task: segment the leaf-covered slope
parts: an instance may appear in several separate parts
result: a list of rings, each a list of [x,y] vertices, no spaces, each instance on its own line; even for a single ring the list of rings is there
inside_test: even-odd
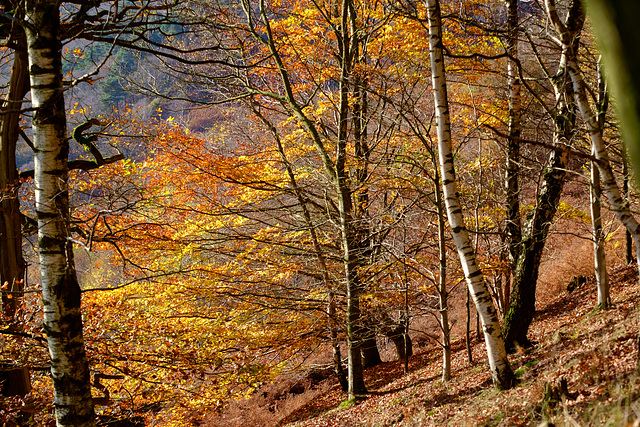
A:
[[[531,329],[531,336],[537,343],[533,349],[510,355],[511,362],[521,383],[510,391],[498,392],[491,385],[482,343],[476,342],[473,351],[477,364],[470,366],[467,361],[463,340],[454,342],[453,379],[448,385],[440,382],[440,352],[434,348],[412,358],[409,375],[403,375],[401,365],[396,362],[377,367],[366,372],[367,387],[371,392],[363,402],[351,407],[339,407],[345,396],[335,387],[289,415],[281,424],[295,427],[326,426],[420,426],[427,425],[478,426],[482,425],[501,426],[537,425],[545,420],[558,425],[623,425],[636,420],[640,403],[640,375],[636,370],[638,359],[638,329],[640,317],[637,307],[640,297],[634,268],[625,267],[614,270],[612,292],[614,309],[603,311],[594,309],[596,302],[595,285],[590,280],[572,293],[566,291],[541,304]],[[566,379],[568,396],[564,396],[559,382]],[[550,392],[545,400],[545,384]]]

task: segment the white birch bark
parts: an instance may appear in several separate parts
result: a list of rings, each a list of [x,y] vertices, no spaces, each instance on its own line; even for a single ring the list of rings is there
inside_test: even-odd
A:
[[[440,168],[443,181],[443,190],[448,219],[470,293],[481,319],[493,383],[497,388],[506,389],[512,387],[514,378],[509,364],[497,313],[483,275],[478,265],[475,252],[465,225],[461,206],[458,197],[451,138],[445,70],[442,50],[441,23],[439,0],[426,0],[429,25],[429,40],[434,98],[435,104]]]
[[[604,191],[610,204],[611,208],[617,217],[631,234],[636,247],[636,259],[640,261],[640,224],[631,212],[628,202],[625,201],[619,188],[611,165],[601,129],[596,122],[595,115],[591,109],[586,94],[585,83],[579,71],[577,61],[574,59],[568,62],[570,75],[574,86],[575,95],[582,119],[587,125],[593,148],[593,152],[597,162],[596,161],[600,173]]]
[[[567,67],[573,87],[575,101],[578,106],[581,117],[587,126],[598,168],[600,173],[604,191],[609,201],[611,208],[617,217],[632,235],[636,248],[636,258],[640,261],[640,224],[631,212],[629,205],[624,199],[618,185],[611,165],[603,136],[602,129],[597,120],[598,114],[592,110],[587,96],[586,85],[582,76],[575,51],[567,48]],[[570,34],[568,30],[559,18],[555,4],[555,0],[546,0],[545,4],[549,18],[559,36],[564,48],[568,46]]]
[[[69,239],[68,164],[68,145],[62,81],[61,54],[61,44],[59,38],[59,9],[57,0],[28,0],[25,4],[25,13],[32,105],[35,110],[33,118],[33,141],[35,148],[35,189],[42,295],[44,310],[44,324],[51,360],[51,374],[54,386],[54,402],[57,425],[80,427],[95,425],[88,364],[85,354],[80,306],[80,290],[74,266],[72,245]]]
[[[606,308],[611,305],[608,276],[606,266],[606,256],[604,242],[604,235],[602,227],[601,208],[601,198],[600,175],[599,170],[595,162],[591,162],[590,202],[591,206],[591,217],[593,230],[594,246],[594,269],[596,280],[598,295],[598,306]]]
[[[442,201],[442,194],[438,182],[435,182],[436,207],[438,216],[438,236],[439,258],[440,259],[439,268],[438,297],[439,303],[440,323],[442,335],[443,359],[443,370],[441,378],[443,382],[449,381],[451,377],[451,351],[450,328],[448,317],[448,295],[446,283],[447,264],[446,259],[445,224],[445,211]],[[439,180],[439,174],[436,174],[437,179]]]
[[[507,30],[506,51],[510,56],[507,70],[509,94],[509,111],[507,153],[505,168],[505,208],[507,220],[506,231],[510,266],[505,287],[504,310],[509,306],[510,284],[511,277],[515,276],[516,265],[519,254],[519,248],[522,237],[519,198],[520,145],[519,141],[521,133],[521,105],[522,101],[520,80],[517,61],[518,53],[519,19],[518,14],[518,0],[507,0]]]
[[[598,306],[602,308],[607,308],[611,306],[609,280],[606,263],[605,236],[602,225],[601,202],[601,195],[602,195],[599,170],[595,162],[591,162],[590,166],[591,174],[590,192],[591,214],[592,223],[594,238],[594,268],[598,293]],[[598,100],[597,98],[598,118],[597,123],[602,133],[604,128],[606,112],[608,105],[608,99],[606,87],[599,62],[598,67]]]
[[[616,99],[616,113],[620,123],[623,140],[635,170],[636,176],[640,176],[640,85],[638,77],[640,73],[640,33],[638,23],[638,17],[640,13],[640,3],[636,0],[585,0],[598,43],[606,64],[606,70],[611,89]]]

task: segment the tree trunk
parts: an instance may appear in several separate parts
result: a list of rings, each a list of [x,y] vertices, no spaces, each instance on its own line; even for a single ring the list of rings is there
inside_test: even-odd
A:
[[[25,264],[22,251],[22,241],[20,199],[18,193],[20,185],[15,159],[16,155],[16,145],[18,140],[20,128],[20,111],[24,97],[29,89],[28,58],[25,50],[17,49],[14,53],[14,58],[9,87],[6,99],[1,108],[3,113],[0,117],[0,190],[3,194],[0,200],[0,288],[7,284],[2,293],[3,312],[6,316],[13,317],[22,295]]]
[[[505,282],[503,290],[503,313],[502,311],[503,319],[506,314],[507,308],[509,307],[511,300],[511,285],[512,275],[510,271],[505,274]]]
[[[32,390],[29,371],[29,367],[17,367],[13,365],[0,362],[0,383],[1,395],[6,397],[17,396],[24,396]]]
[[[597,286],[598,296],[598,306],[602,308],[609,308],[611,305],[608,276],[606,266],[606,257],[604,243],[604,235],[602,227],[601,208],[601,200],[600,175],[596,164],[591,161],[591,182],[590,191],[591,213],[592,224],[594,236],[594,268]]]
[[[370,153],[367,139],[368,133],[366,124],[367,102],[367,96],[366,79],[359,73],[354,73],[352,96],[348,103],[352,109],[352,121],[354,145],[354,157],[356,165],[354,169],[354,188],[358,188],[353,200],[354,210],[354,216],[357,220],[356,229],[357,259],[360,263],[359,270],[364,271],[370,266],[372,255],[372,248],[371,235],[368,224],[369,196],[367,185],[369,174],[368,165]],[[362,329],[365,335],[361,350],[364,369],[378,365],[382,362],[377,344],[375,324]],[[351,54],[358,65],[361,61],[359,50],[359,43],[354,43],[351,48]],[[363,279],[359,281],[366,283]]]
[[[469,364],[474,364],[473,355],[471,347],[471,309],[470,305],[471,301],[471,296],[470,291],[467,287],[466,292],[465,306],[466,312],[466,316],[465,318],[466,322],[465,335],[465,346],[468,360]]]
[[[579,108],[581,117],[587,125],[594,153],[601,176],[604,191],[609,201],[612,210],[631,234],[636,247],[636,258],[640,261],[640,224],[631,212],[628,204],[623,198],[610,163],[601,127],[598,122],[598,115],[592,111],[587,94],[586,85],[583,79],[577,59],[577,53],[575,49],[571,49],[569,44],[574,35],[570,29],[560,21],[555,8],[555,0],[546,0],[549,18],[565,47],[568,52],[567,57],[567,67],[573,87],[573,95]],[[580,7],[580,3],[576,2],[578,8],[584,19],[584,10]]]
[[[439,175],[436,169],[435,195],[435,199],[438,218],[438,237],[439,259],[439,272],[438,293],[440,320],[440,325],[442,337],[443,356],[442,360],[443,364],[442,381],[445,382],[449,381],[451,377],[451,352],[450,327],[448,317],[448,293],[446,285],[447,269],[446,251],[445,230],[445,209],[443,205],[442,192],[439,183]],[[470,363],[472,363],[472,357],[469,350]]]
[[[506,200],[505,204],[506,216],[506,242],[508,250],[511,273],[509,277],[515,277],[515,273],[522,235],[520,214],[519,195],[519,181],[521,119],[521,84],[516,60],[518,56],[518,36],[519,32],[518,5],[518,0],[507,0],[507,32],[506,49],[510,57],[508,64],[509,112],[506,167]],[[508,289],[511,284],[507,282],[506,286]]]
[[[412,341],[409,335],[404,333],[405,332],[401,330],[396,334],[388,336],[393,342],[398,356],[398,360],[403,362],[409,359],[413,354]]]
[[[609,280],[607,272],[605,245],[605,236],[602,227],[600,175],[597,165],[593,162],[590,163],[591,178],[590,187],[590,197],[591,215],[594,239],[594,270],[596,279],[598,295],[598,306],[602,308],[609,308],[611,305],[611,301],[609,289]],[[598,96],[597,100],[598,110],[598,118],[597,122],[601,132],[603,132],[605,123],[606,113],[608,106],[608,97],[600,63],[598,65]],[[592,155],[594,150],[592,146]]]
[[[343,392],[348,392],[348,380],[343,368],[340,346],[338,335],[335,296],[335,290],[330,277],[325,256],[318,238],[315,225],[312,219],[303,190],[298,184],[293,167],[287,157],[280,137],[277,129],[259,110],[256,105],[250,102],[249,106],[264,125],[268,127],[276,142],[277,149],[288,175],[290,183],[293,189],[303,214],[304,219],[310,235],[315,253],[322,275],[324,284],[327,291],[327,313],[333,356],[334,371]]]
[[[343,263],[345,270],[347,307],[346,305],[347,328],[349,399],[354,399],[366,393],[363,375],[363,366],[361,356],[361,347],[363,343],[363,329],[360,306],[361,283],[358,274],[358,268],[361,264],[360,242],[351,198],[351,192],[347,183],[347,174],[345,170],[347,137],[348,95],[346,88],[348,77],[344,75],[341,81],[341,88],[340,127],[336,160],[336,177],[334,182],[338,196],[338,206],[341,235],[341,246],[343,253]]]
[[[611,166],[601,130],[598,126],[595,120],[587,99],[585,85],[579,72],[578,65],[576,61],[571,61],[570,66],[572,69],[570,73],[573,82],[576,99],[583,119],[587,124],[599,170],[602,177],[603,187],[613,211],[626,228],[631,234],[636,247],[636,259],[640,260],[640,224],[631,212],[628,203],[626,203],[621,193]]]
[[[508,351],[513,349],[515,344],[525,347],[531,346],[526,334],[535,314],[535,295],[540,263],[543,251],[552,221],[557,211],[563,186],[566,178],[566,171],[567,153],[553,152],[551,159],[551,163],[544,177],[544,183],[533,212],[528,217],[518,256],[510,298],[509,308],[505,316],[502,330]]]
[[[413,355],[412,342],[410,337],[406,332],[406,322],[404,321],[399,324],[389,325],[385,325],[384,335],[391,340],[394,344],[399,361],[403,361],[406,360]]]
[[[340,99],[338,123],[338,139],[336,145],[335,175],[334,182],[338,200],[339,220],[341,236],[342,260],[345,269],[347,330],[349,399],[354,399],[366,393],[364,382],[361,349],[364,336],[360,305],[360,296],[362,292],[362,284],[358,272],[361,262],[361,240],[351,196],[351,190],[348,183],[348,174],[346,170],[349,118],[349,89],[352,77],[351,70],[357,44],[353,32],[357,29],[350,27],[355,18],[353,14],[353,5],[350,0],[343,0],[340,16],[341,40],[341,72],[339,88],[340,94]]]
[[[402,319],[403,343],[404,345],[402,346],[403,354],[398,351],[398,356],[400,360],[403,360],[403,366],[405,375],[409,372],[409,357],[413,355],[412,342],[409,333],[410,320],[409,301],[409,284],[407,277],[406,262],[403,261],[404,267],[404,303]]]
[[[377,345],[377,341],[373,330],[368,328],[364,328],[363,333],[365,338],[362,340],[361,351],[363,368],[368,368],[379,365],[382,361],[380,355]]]
[[[566,178],[567,154],[563,149],[552,152],[549,166],[543,176],[543,186],[538,196],[534,210],[527,219],[514,274],[510,306],[503,323],[503,332],[507,349],[512,350],[515,344],[526,347],[530,345],[527,333],[535,312],[535,295],[540,263],[543,251],[552,221],[557,211],[561,194]],[[555,115],[554,146],[561,147],[571,141],[575,126],[575,107],[571,87],[566,84],[567,60],[578,45],[579,38],[584,20],[581,17],[579,2],[573,2],[565,19],[571,27],[571,39],[563,50],[556,73],[553,77],[549,76],[555,92]]]
[[[81,292],[74,265],[73,249],[69,234],[68,159],[68,145],[62,77],[61,44],[59,37],[60,13],[57,0],[26,0],[25,15],[32,103],[35,112],[33,118],[33,140],[35,148],[35,204],[38,221],[38,242],[45,330],[51,359],[51,375],[53,380],[55,413],[58,426],[95,426],[95,419],[91,394],[89,369],[84,347],[81,310]]]
[[[265,34],[254,33],[254,37],[264,44],[266,35],[266,43],[279,72],[284,94],[280,102],[286,102],[290,114],[298,120],[300,124],[308,133],[323,164],[326,173],[336,192],[338,215],[338,225],[340,233],[341,262],[344,268],[344,277],[346,300],[346,317],[349,399],[366,394],[360,348],[362,341],[362,330],[360,305],[361,285],[358,270],[360,263],[357,227],[346,170],[348,125],[349,115],[349,88],[353,55],[352,34],[355,30],[350,23],[356,19],[351,16],[352,3],[345,0],[337,17],[340,21],[341,45],[340,101],[338,123],[338,136],[335,146],[335,162],[333,161],[315,124],[305,113],[303,108],[297,103],[287,69],[276,46],[267,11],[264,6],[264,2],[260,2],[260,12]],[[252,20],[251,13],[247,8],[245,12],[248,21]]]
[[[628,166],[628,162],[626,153],[623,153],[623,187],[622,189],[625,199],[630,200],[631,195],[629,183],[630,181],[630,172]],[[625,256],[626,264],[628,265],[632,264],[635,260],[633,253],[633,241],[632,236],[628,229],[625,229]]]
[[[502,389],[509,389],[514,383],[514,377],[509,364],[496,311],[482,273],[478,266],[475,251],[471,244],[468,232],[465,226],[460,203],[458,198],[451,139],[447,91],[442,42],[440,8],[438,0],[426,0],[429,28],[429,41],[434,99],[435,104],[440,166],[443,183],[443,192],[450,226],[471,295],[482,322],[492,379],[495,386]]]
[[[635,169],[636,176],[640,176],[640,82],[638,78],[640,74],[640,33],[637,20],[640,13],[640,3],[634,0],[586,0],[588,9],[604,60],[607,74],[616,102],[617,116],[621,124],[623,140],[629,151],[631,162]],[[634,238],[637,247],[638,240]]]

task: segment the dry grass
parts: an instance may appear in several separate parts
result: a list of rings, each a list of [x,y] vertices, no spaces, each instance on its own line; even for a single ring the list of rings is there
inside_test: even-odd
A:
[[[245,400],[232,402],[217,414],[211,414],[205,418],[204,425],[223,427],[266,426],[276,425],[289,415],[328,391],[334,384],[333,379],[328,379],[331,375],[331,371],[314,369],[306,372],[298,372],[280,376],[275,383],[264,385],[250,398]]]

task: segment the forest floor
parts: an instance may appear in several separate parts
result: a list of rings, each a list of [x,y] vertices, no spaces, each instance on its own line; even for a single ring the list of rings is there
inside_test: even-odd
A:
[[[283,397],[283,402],[273,402],[270,411],[281,418],[272,424],[267,417],[250,419],[245,411],[243,425],[276,425],[292,427],[333,426],[514,426],[537,425],[576,426],[606,425],[613,426],[640,426],[640,373],[637,369],[640,316],[639,306],[640,296],[635,268],[626,267],[615,270],[611,276],[613,309],[596,310],[596,294],[593,279],[572,292],[565,291],[538,302],[538,311],[530,330],[530,337],[536,346],[510,356],[511,365],[519,380],[517,386],[507,391],[498,391],[492,386],[483,342],[474,339],[472,351],[474,363],[469,362],[463,338],[453,342],[452,379],[446,383],[441,382],[441,352],[433,347],[410,358],[409,373],[404,374],[402,362],[388,362],[365,371],[365,381],[369,394],[356,404],[350,406],[346,401],[346,396],[330,377],[295,399],[293,395]],[[560,383],[566,381],[565,394]],[[299,402],[297,409],[292,407],[293,402]],[[557,392],[545,394],[545,389]],[[219,425],[227,424],[218,419]]]

